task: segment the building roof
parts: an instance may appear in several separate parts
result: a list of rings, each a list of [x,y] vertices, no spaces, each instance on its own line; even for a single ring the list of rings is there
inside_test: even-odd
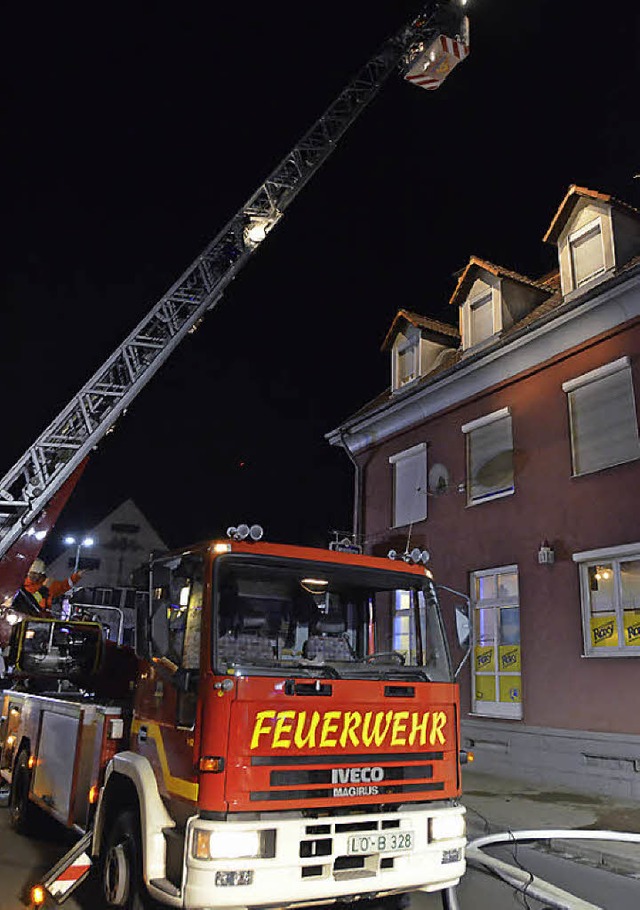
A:
[[[432,318],[429,318],[405,309],[400,309],[397,313],[381,346],[382,351],[388,350],[393,343],[403,321],[407,322],[417,328],[426,336],[433,340],[446,343],[453,341],[457,343],[460,339],[460,332],[456,327]]]
[[[494,264],[472,254],[467,265],[459,277],[456,287],[448,303],[453,304],[458,302],[459,298],[468,291],[475,279],[476,272],[481,269],[499,278],[506,278],[549,294],[549,287],[540,281],[533,280],[516,272]]]
[[[544,242],[556,242],[559,236],[580,198],[585,198],[600,201],[640,218],[640,211],[628,204],[610,195],[572,184],[565,195],[543,239]]]
[[[559,310],[563,305],[574,306],[578,305],[584,297],[567,303],[559,287],[558,272],[553,272],[541,278],[536,284],[545,285],[550,295],[517,322],[511,326],[481,352],[475,355],[482,357],[504,344],[508,340],[528,330],[536,323],[542,323],[546,318],[551,319],[555,310]],[[347,419],[346,423],[354,422],[394,401],[398,401],[413,395],[420,389],[437,381],[440,376],[456,368],[459,363],[469,359],[461,349],[451,349],[435,367],[416,381],[399,390],[394,391],[388,388],[364,404]],[[640,266],[640,254],[616,270],[616,275],[622,275]],[[602,289],[601,285],[592,292],[601,293]]]

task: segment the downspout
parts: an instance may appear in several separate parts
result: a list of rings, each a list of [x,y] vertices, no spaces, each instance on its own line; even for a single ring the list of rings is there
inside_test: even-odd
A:
[[[354,467],[354,494],[353,517],[353,539],[355,543],[359,542],[362,525],[362,487],[363,473],[361,467],[346,442],[344,431],[340,428],[340,439],[342,445]]]

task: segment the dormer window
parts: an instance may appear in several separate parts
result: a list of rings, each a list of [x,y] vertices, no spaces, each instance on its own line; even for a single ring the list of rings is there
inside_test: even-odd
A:
[[[399,392],[443,365],[445,356],[453,353],[458,345],[460,336],[456,328],[448,324],[402,309],[397,314],[382,345],[382,351],[391,351],[391,384],[392,392]]]
[[[470,312],[470,327],[471,345],[477,344],[485,340],[494,334],[492,292],[489,293],[469,302]]]
[[[530,313],[533,309],[550,296],[549,288],[525,276],[472,255],[468,264],[459,276],[457,286],[449,302],[459,307],[463,351],[471,350],[475,353],[495,339]]]
[[[543,240],[557,245],[562,296],[581,294],[590,290],[614,271],[627,263],[640,252],[640,211],[608,195],[572,184],[559,207]]]
[[[572,234],[568,238],[574,282],[574,287],[578,287],[605,271],[604,247],[602,233],[601,219],[596,219]]]

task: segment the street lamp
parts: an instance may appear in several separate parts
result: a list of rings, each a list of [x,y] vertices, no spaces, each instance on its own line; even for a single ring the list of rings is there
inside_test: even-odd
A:
[[[64,543],[69,546],[76,545],[76,551],[74,568],[73,572],[76,573],[78,569],[80,554],[82,548],[89,548],[93,546],[95,542],[93,537],[88,536],[77,540],[73,535],[67,535],[64,539]]]

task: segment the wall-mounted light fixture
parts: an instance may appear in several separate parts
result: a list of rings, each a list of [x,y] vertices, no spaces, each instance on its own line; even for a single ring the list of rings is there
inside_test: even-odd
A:
[[[554,563],[555,557],[554,549],[550,545],[548,541],[544,539],[541,544],[538,551],[538,563],[542,565],[550,565]]]

